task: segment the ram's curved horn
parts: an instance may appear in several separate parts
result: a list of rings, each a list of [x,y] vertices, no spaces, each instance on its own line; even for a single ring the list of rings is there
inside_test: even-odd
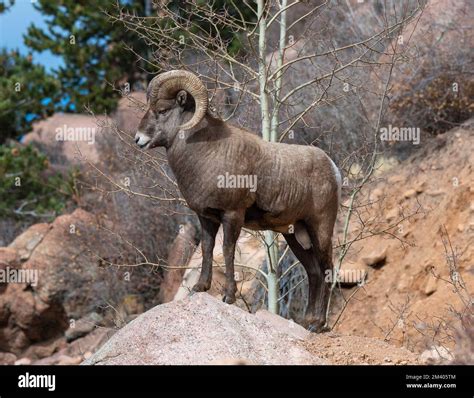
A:
[[[198,76],[188,71],[180,70],[173,70],[161,74],[152,79],[148,88],[148,95],[151,101],[155,101],[159,99],[173,99],[180,90],[188,92],[194,99],[196,105],[196,109],[192,118],[179,128],[186,130],[193,128],[204,118],[208,108],[208,94],[206,88]]]

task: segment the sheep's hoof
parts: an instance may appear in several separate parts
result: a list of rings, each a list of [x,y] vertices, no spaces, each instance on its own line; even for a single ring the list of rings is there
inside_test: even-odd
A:
[[[313,333],[321,333],[328,332],[331,330],[328,325],[323,325],[321,326],[317,324],[318,325],[309,325],[306,329]]]
[[[328,325],[327,325],[325,321],[317,320],[319,319],[311,318],[313,319],[308,319],[303,322],[304,327],[308,330],[313,333],[321,333],[330,331],[330,329]]]
[[[234,294],[234,296],[228,295],[224,295],[222,301],[228,304],[232,304],[235,303],[236,299]]]
[[[193,294],[195,292],[204,292],[209,290],[211,285],[203,282],[198,282],[193,286],[192,290]]]

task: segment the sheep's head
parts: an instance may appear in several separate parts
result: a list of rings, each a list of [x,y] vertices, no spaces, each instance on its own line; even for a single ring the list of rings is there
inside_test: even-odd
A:
[[[198,125],[206,114],[208,106],[207,90],[199,78],[191,72],[180,70],[174,70],[159,75],[152,79],[147,89],[147,100],[149,107],[139,125],[135,138],[136,143],[142,148],[150,148],[169,145],[179,131],[189,130]]]

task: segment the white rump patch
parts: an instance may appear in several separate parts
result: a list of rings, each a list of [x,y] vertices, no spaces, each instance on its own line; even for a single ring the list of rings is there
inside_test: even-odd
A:
[[[337,183],[338,189],[338,198],[339,204],[341,201],[342,181],[342,179],[340,171],[332,159],[328,156],[328,158],[330,161],[333,171]]]

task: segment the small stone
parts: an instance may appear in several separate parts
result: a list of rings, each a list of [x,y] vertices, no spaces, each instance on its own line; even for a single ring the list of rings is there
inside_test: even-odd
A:
[[[86,335],[91,332],[97,327],[101,324],[103,319],[102,316],[95,312],[93,312],[75,322],[69,328],[65,333],[66,340],[69,342],[73,341],[81,337]]]
[[[423,291],[426,296],[429,296],[434,293],[437,289],[437,278],[433,275],[430,274],[428,277]]]
[[[82,358],[79,356],[75,357],[71,357],[66,355],[63,355],[59,356],[57,364],[60,365],[77,365],[81,363],[82,362]]]
[[[422,182],[418,184],[415,189],[417,194],[419,194],[423,192],[424,192],[426,186],[426,182]]]
[[[405,191],[403,195],[404,198],[407,199],[415,197],[417,195],[417,191],[414,189],[410,189],[406,191]]]
[[[12,365],[17,361],[17,357],[14,354],[6,352],[0,352],[0,365]]]
[[[457,228],[458,232],[463,232],[465,227],[464,226],[463,224],[459,224]]]
[[[396,207],[387,212],[385,216],[386,220],[389,221],[395,220],[399,215],[399,209],[400,208]]]
[[[14,365],[30,365],[32,362],[33,361],[29,358],[25,357],[20,359],[19,359],[16,361],[15,361]]]
[[[399,225],[400,230],[399,232],[401,236],[405,238],[412,232],[411,229],[412,228],[404,227],[402,226],[404,225]]]
[[[387,255],[387,247],[371,252],[370,254],[366,256],[361,259],[364,264],[368,266],[377,267],[384,265]]]
[[[449,361],[453,359],[451,352],[446,348],[442,346],[434,346],[429,349],[425,350],[420,356],[421,362],[426,363],[433,363],[445,361]]]

